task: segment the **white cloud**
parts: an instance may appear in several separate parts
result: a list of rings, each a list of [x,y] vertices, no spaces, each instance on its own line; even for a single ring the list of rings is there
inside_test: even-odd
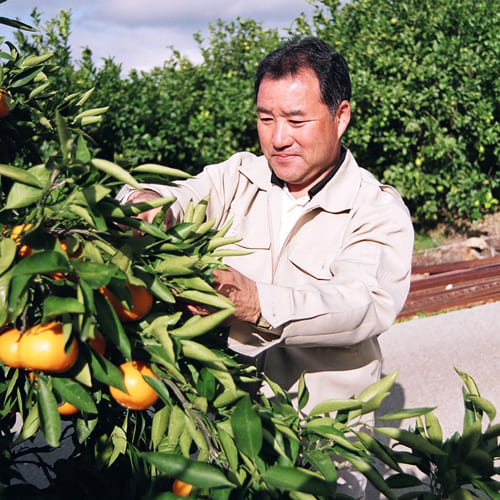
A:
[[[288,28],[296,17],[303,11],[310,16],[314,9],[308,0],[186,0],[179,1],[161,0],[47,0],[8,0],[0,5],[0,16],[17,17],[26,22],[30,23],[30,12],[36,7],[43,15],[42,20],[45,22],[56,16],[61,9],[72,9],[71,40],[74,58],[79,59],[83,47],[89,47],[92,51],[96,64],[100,65],[103,58],[112,57],[116,63],[121,63],[125,74],[133,68],[147,70],[155,66],[159,66],[172,54],[167,47],[172,46],[194,62],[198,62],[201,57],[197,43],[192,36],[195,32],[207,33],[209,24],[220,18],[227,21],[237,17],[250,18],[262,23],[264,27]]]

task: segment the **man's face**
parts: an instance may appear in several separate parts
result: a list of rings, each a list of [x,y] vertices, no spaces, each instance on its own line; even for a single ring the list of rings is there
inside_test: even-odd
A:
[[[304,196],[310,187],[327,175],[338,159],[340,152],[340,140],[348,124],[350,116],[350,110],[348,101],[342,102],[333,118],[327,106],[321,99],[319,82],[313,70],[305,69],[298,74],[275,80],[265,76],[261,82],[257,96],[258,132],[262,151],[276,175],[286,183],[291,193],[296,197]]]

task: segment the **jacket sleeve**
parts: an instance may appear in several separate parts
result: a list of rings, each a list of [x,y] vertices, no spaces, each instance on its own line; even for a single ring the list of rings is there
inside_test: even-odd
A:
[[[403,306],[409,290],[413,244],[413,228],[408,211],[397,193],[388,186],[379,186],[373,199],[364,201],[352,209],[340,249],[329,265],[329,279],[312,280],[308,283],[295,286],[283,286],[259,282],[258,289],[263,317],[269,322],[276,333],[281,332],[281,342],[286,345],[305,346],[347,346],[356,344],[370,337],[379,335],[390,327]]]
[[[171,220],[178,222],[182,220],[185,209],[191,200],[196,206],[204,197],[209,196],[208,215],[216,220],[215,227],[225,224],[226,218],[226,208],[231,201],[237,188],[238,170],[245,156],[243,153],[237,153],[222,163],[206,166],[201,173],[188,179],[166,184],[141,183],[142,188],[157,192],[161,197],[175,197],[176,201],[169,207]],[[117,195],[117,199],[125,203],[130,195],[135,191],[132,187],[125,185]]]

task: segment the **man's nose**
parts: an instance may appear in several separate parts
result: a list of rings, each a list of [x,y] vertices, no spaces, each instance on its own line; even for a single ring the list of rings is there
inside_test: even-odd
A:
[[[272,144],[275,149],[282,149],[290,146],[293,142],[293,138],[291,133],[290,128],[286,123],[277,122],[274,127],[272,138]]]

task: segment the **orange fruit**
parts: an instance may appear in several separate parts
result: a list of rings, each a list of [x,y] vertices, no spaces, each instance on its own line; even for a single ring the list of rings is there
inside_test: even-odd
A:
[[[153,303],[153,296],[142,286],[133,285],[127,282],[125,283],[130,292],[132,299],[132,309],[129,309],[105,286],[100,289],[101,293],[108,299],[121,321],[127,322],[131,321],[135,321],[147,315],[151,310]]]
[[[27,224],[22,224],[14,226],[11,231],[10,238],[15,240],[16,244],[20,244],[22,237],[34,224],[29,223]],[[18,251],[18,255],[22,257],[26,257],[32,254],[32,249],[26,245],[22,245]]]
[[[41,325],[36,325],[28,329],[22,336],[19,347],[19,352],[22,365],[25,369],[55,372],[64,372],[73,366],[78,357],[79,350],[77,341],[73,338],[69,351],[66,352],[62,324],[54,321]]]
[[[191,492],[193,487],[190,483],[186,483],[178,479],[175,479],[174,484],[173,482],[172,492],[177,495],[183,497],[187,497],[189,496]]]
[[[63,416],[67,416],[76,414],[79,410],[77,407],[68,402],[63,402],[57,409],[59,414]]]
[[[5,90],[1,88],[0,89],[0,118],[2,118],[6,117],[9,113],[10,109],[8,104],[7,101],[11,98],[9,93]]]
[[[13,328],[0,335],[0,359],[4,364],[14,368],[20,368],[22,367],[19,349],[21,334],[16,328]]]
[[[106,342],[104,338],[104,337],[100,331],[96,331],[95,333],[95,337],[91,338],[89,336],[88,343],[92,349],[98,353],[103,356],[105,354],[106,348]]]
[[[159,397],[157,393],[144,379],[143,375],[153,377],[157,377],[148,366],[142,362],[138,361],[131,361],[121,364],[119,367],[123,375],[124,384],[127,392],[124,392],[117,388],[112,386],[109,387],[111,396],[121,405],[127,408],[138,410],[143,410],[148,408],[156,402]]]

